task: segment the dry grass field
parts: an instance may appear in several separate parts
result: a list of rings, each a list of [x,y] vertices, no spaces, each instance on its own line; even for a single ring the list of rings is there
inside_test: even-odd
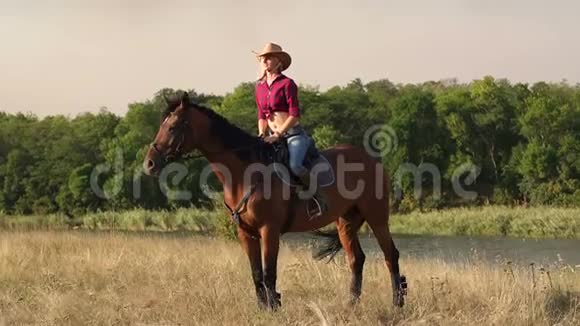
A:
[[[476,259],[461,263],[403,258],[400,265],[410,281],[406,307],[399,309],[392,306],[389,277],[383,262],[370,256],[365,267],[362,298],[359,305],[350,308],[347,295],[350,273],[342,255],[330,264],[312,260],[310,248],[292,249],[286,245],[282,247],[278,271],[278,287],[282,295],[283,308],[276,313],[262,311],[257,308],[247,259],[236,242],[197,236],[180,236],[133,233],[108,232],[42,231],[18,232],[0,232],[0,325],[286,325],[576,325],[580,324],[580,270],[572,266],[530,266],[492,265]]]

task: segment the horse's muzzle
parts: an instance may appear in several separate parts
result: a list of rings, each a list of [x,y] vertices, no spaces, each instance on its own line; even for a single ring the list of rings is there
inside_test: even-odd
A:
[[[147,175],[157,177],[159,174],[162,166],[161,165],[159,161],[154,158],[146,158],[143,163],[143,170]]]

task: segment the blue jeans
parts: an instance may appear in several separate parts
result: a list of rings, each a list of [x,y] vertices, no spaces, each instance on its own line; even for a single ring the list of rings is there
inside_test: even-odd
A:
[[[308,172],[308,169],[304,166],[304,162],[305,156],[313,141],[302,127],[298,126],[290,129],[289,133],[292,137],[287,138],[287,141],[289,153],[289,165],[292,173],[298,176],[302,176]]]

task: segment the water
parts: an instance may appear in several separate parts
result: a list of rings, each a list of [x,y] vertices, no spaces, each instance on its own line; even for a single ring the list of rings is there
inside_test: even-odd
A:
[[[394,240],[402,258],[410,257],[419,258],[439,259],[449,262],[460,262],[474,258],[478,258],[496,262],[504,262],[509,261],[520,264],[534,263],[539,264],[549,264],[557,262],[580,267],[580,240],[525,239],[507,238],[451,236],[394,235]],[[283,236],[283,240],[291,246],[312,246],[313,251],[322,244],[321,240],[307,234],[288,234]],[[382,255],[376,239],[371,235],[360,235],[361,244],[367,257],[378,257]]]

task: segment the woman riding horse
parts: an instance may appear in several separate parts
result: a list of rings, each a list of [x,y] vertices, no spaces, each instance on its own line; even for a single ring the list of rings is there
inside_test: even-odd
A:
[[[320,153],[332,168],[336,182],[321,189],[328,203],[327,211],[317,218],[311,219],[307,211],[309,201],[291,196],[289,201],[284,195],[285,183],[278,177],[269,178],[270,173],[269,164],[265,164],[263,154],[264,145],[272,146],[263,140],[274,141],[284,134],[296,128],[297,115],[296,86],[279,73],[289,65],[289,56],[283,55],[281,49],[272,47],[259,55],[266,68],[264,83],[257,86],[267,92],[257,96],[260,112],[271,113],[260,124],[260,134],[264,133],[267,126],[271,128],[274,134],[263,139],[250,134],[236,126],[214,111],[192,102],[186,91],[177,99],[169,100],[158,131],[145,156],[143,164],[144,172],[149,175],[160,176],[168,164],[195,150],[199,151],[207,160],[210,167],[223,186],[224,203],[234,211],[232,218],[238,227],[238,239],[249,259],[252,277],[259,305],[271,309],[277,309],[281,304],[281,297],[276,288],[277,278],[277,265],[281,234],[289,232],[304,232],[317,230],[331,223],[336,223],[337,232],[330,235],[332,240],[321,254],[332,256],[343,247],[351,271],[350,294],[352,304],[358,302],[361,292],[365,255],[360,244],[357,232],[365,222],[370,226],[384,255],[385,264],[390,272],[393,298],[393,304],[403,306],[406,293],[406,280],[399,270],[399,254],[389,230],[389,180],[380,161],[362,148],[349,145],[341,145],[326,149]],[[289,144],[294,155],[294,167],[300,166],[307,136],[302,129],[297,138],[290,138]],[[278,98],[269,100],[268,91]],[[284,113],[283,106],[288,112]]]
[[[267,43],[257,55],[260,65],[259,79],[256,85],[255,95],[258,114],[258,135],[270,144],[279,141],[284,141],[288,144],[289,158],[289,165],[291,172],[299,178],[304,186],[311,190],[311,177],[310,172],[304,165],[305,156],[309,148],[314,145],[314,141],[299,123],[301,112],[298,97],[298,87],[292,79],[281,73],[291,65],[291,56],[278,45],[273,43]],[[327,209],[327,201],[323,192],[316,191],[314,195],[320,206],[320,211],[315,216],[323,214]],[[269,127],[271,134],[266,137],[266,131]],[[317,185],[313,186],[318,189]]]

